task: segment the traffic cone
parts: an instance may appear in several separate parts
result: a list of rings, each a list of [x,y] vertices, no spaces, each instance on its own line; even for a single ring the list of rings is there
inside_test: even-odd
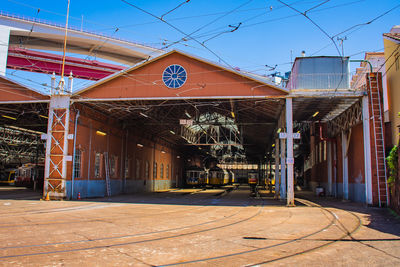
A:
[[[79,191],[78,194],[77,199],[80,200],[81,200],[81,196]]]
[[[45,199],[45,201],[50,201],[49,194],[49,192],[47,192]]]

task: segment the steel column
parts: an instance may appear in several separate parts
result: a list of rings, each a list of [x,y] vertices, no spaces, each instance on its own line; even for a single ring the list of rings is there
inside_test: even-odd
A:
[[[45,172],[44,187],[43,193],[45,197],[48,192],[50,198],[62,198],[66,197],[67,161],[72,161],[72,157],[68,157],[68,136],[70,107],[70,95],[52,95],[51,98],[49,108],[49,113],[46,148]]]
[[[287,135],[287,190],[287,206],[294,206],[294,166],[293,143],[293,126],[292,103],[292,98],[286,98],[286,125],[287,131],[286,129]]]
[[[280,188],[280,198],[286,199],[286,153],[285,149],[286,145],[286,141],[285,139],[281,139],[280,142],[281,142],[280,147],[281,147],[280,151],[280,155],[281,163],[280,161],[281,167]]]
[[[327,192],[328,190],[328,195],[332,195],[333,194],[332,191],[332,154],[331,156],[332,150],[332,145],[331,141],[327,141],[327,152],[326,150],[327,156],[327,169],[328,173],[327,178],[328,176],[328,187]]]
[[[373,205],[372,186],[372,177],[371,156],[370,133],[370,122],[369,124],[370,119],[368,103],[368,96],[362,96],[362,111],[363,133],[364,152],[365,176],[365,185],[366,203]]]
[[[0,76],[5,76],[6,74],[7,60],[8,54],[8,50],[10,34],[10,28],[6,26],[0,26],[0,39],[1,43],[0,48]]]
[[[279,196],[280,190],[280,180],[279,165],[280,167],[279,160],[279,147],[280,142],[279,138],[276,138],[275,141],[275,175],[274,173],[275,179],[275,198],[278,199],[279,199],[280,195]]]
[[[347,153],[348,145],[347,134],[343,131],[341,135],[342,151],[342,160],[343,180],[343,199],[348,199],[348,157]]]

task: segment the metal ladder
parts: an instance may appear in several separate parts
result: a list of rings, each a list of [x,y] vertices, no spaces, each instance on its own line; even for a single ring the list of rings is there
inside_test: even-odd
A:
[[[106,177],[105,175],[106,183],[106,190],[107,196],[111,196],[111,189],[110,174],[109,163],[108,152],[104,152],[105,166],[105,171]]]
[[[384,205],[389,206],[389,197],[386,170],[385,147],[382,118],[382,109],[380,92],[378,86],[379,85],[378,81],[379,77],[378,73],[376,73],[376,79],[370,76],[369,77],[370,101],[372,114],[375,150],[376,175],[377,179],[378,193],[379,207],[382,207]],[[375,87],[376,91],[372,89]]]

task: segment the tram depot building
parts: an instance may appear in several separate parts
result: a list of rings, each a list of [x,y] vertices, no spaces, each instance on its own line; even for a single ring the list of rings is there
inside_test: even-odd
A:
[[[166,190],[184,185],[185,168],[209,158],[228,155],[221,164],[232,166],[239,162],[257,165],[261,176],[269,181],[275,180],[276,197],[287,200],[288,205],[294,205],[293,196],[296,185],[308,186],[312,191],[323,187],[325,195],[381,206],[387,205],[389,196],[384,170],[383,150],[392,144],[384,144],[385,127],[383,121],[382,100],[378,93],[382,91],[382,74],[373,72],[365,74],[366,86],[355,90],[349,90],[349,74],[341,72],[328,87],[324,77],[318,77],[320,84],[305,82],[302,73],[308,64],[327,64],[340,66],[349,62],[337,57],[297,58],[293,66],[291,77],[286,87],[277,86],[266,78],[226,67],[179,51],[171,51],[104,78],[84,89],[71,93],[66,86],[62,89],[53,86],[51,95],[46,95],[1,76],[2,90],[0,97],[1,109],[11,111],[12,118],[1,117],[2,124],[41,132],[41,139],[44,144],[42,151],[45,168],[43,196],[47,196],[51,199],[71,199],[97,197],[138,192]]]

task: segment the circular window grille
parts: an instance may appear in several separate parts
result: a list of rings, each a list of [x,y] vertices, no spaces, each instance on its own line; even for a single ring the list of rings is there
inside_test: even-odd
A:
[[[180,88],[186,82],[187,76],[186,70],[181,66],[176,64],[168,66],[165,70],[164,70],[162,79],[163,79],[164,84],[169,88],[174,88],[172,89]]]

